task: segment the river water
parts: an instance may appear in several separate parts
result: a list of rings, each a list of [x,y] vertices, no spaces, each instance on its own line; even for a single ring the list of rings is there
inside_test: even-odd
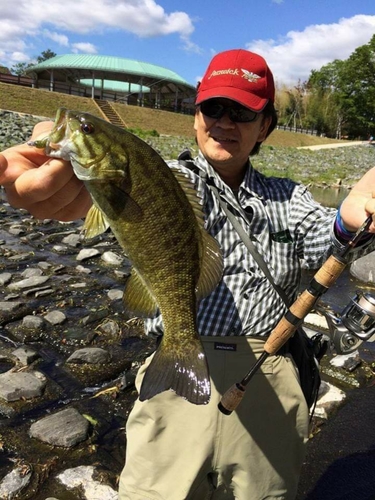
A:
[[[325,206],[337,208],[339,205],[347,195],[349,192],[349,190],[345,188],[328,188],[314,187],[310,187],[309,189],[313,196],[315,200],[324,205]]]

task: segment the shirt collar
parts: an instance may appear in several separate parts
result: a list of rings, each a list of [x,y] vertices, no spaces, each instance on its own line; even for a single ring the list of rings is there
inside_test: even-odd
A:
[[[239,193],[243,190],[249,195],[263,200],[262,192],[263,193],[262,183],[260,178],[260,174],[254,169],[249,159],[244,178],[239,188]],[[223,181],[219,175],[203,155],[200,150],[198,156],[196,159],[195,163],[202,171],[206,173],[206,181],[208,184],[213,183],[217,188],[219,190],[225,193],[230,189]]]

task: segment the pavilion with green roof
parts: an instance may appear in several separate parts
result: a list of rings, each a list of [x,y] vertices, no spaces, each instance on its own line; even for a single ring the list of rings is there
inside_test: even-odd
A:
[[[145,62],[123,58],[110,56],[75,54],[67,54],[53,57],[29,68],[27,72],[33,79],[35,87],[48,89],[54,91],[107,100],[114,100],[130,104],[136,104],[178,111],[182,110],[186,104],[194,101],[195,88],[176,73],[166,68]]]

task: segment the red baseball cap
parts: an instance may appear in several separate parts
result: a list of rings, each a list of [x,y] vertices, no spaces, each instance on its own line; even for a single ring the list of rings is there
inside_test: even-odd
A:
[[[263,110],[269,100],[274,102],[275,94],[275,90],[274,81],[272,73],[263,57],[249,51],[242,49],[235,49],[219,53],[213,57],[204,76],[197,89],[196,104],[199,104],[207,99],[221,97],[233,100],[255,111],[259,112]]]

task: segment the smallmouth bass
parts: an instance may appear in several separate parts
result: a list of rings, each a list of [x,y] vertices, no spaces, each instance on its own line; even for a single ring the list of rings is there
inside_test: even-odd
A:
[[[84,227],[86,237],[91,238],[110,228],[132,264],[132,272],[126,284],[124,295],[124,304],[128,312],[141,317],[153,316],[159,307],[165,331],[161,342],[144,376],[139,396],[141,401],[147,400],[164,391],[171,389],[180,396],[195,404],[207,404],[210,398],[210,382],[205,354],[198,335],[196,322],[197,301],[210,293],[221,279],[223,264],[219,246],[215,239],[204,230],[203,214],[199,199],[190,181],[180,172],[172,170],[156,152],[142,140],[123,129],[92,115],[60,108],[57,113],[53,129],[45,139],[31,142],[31,146],[44,149],[45,155],[70,161],[76,176],[83,181],[92,198],[93,204],[86,217]]]

